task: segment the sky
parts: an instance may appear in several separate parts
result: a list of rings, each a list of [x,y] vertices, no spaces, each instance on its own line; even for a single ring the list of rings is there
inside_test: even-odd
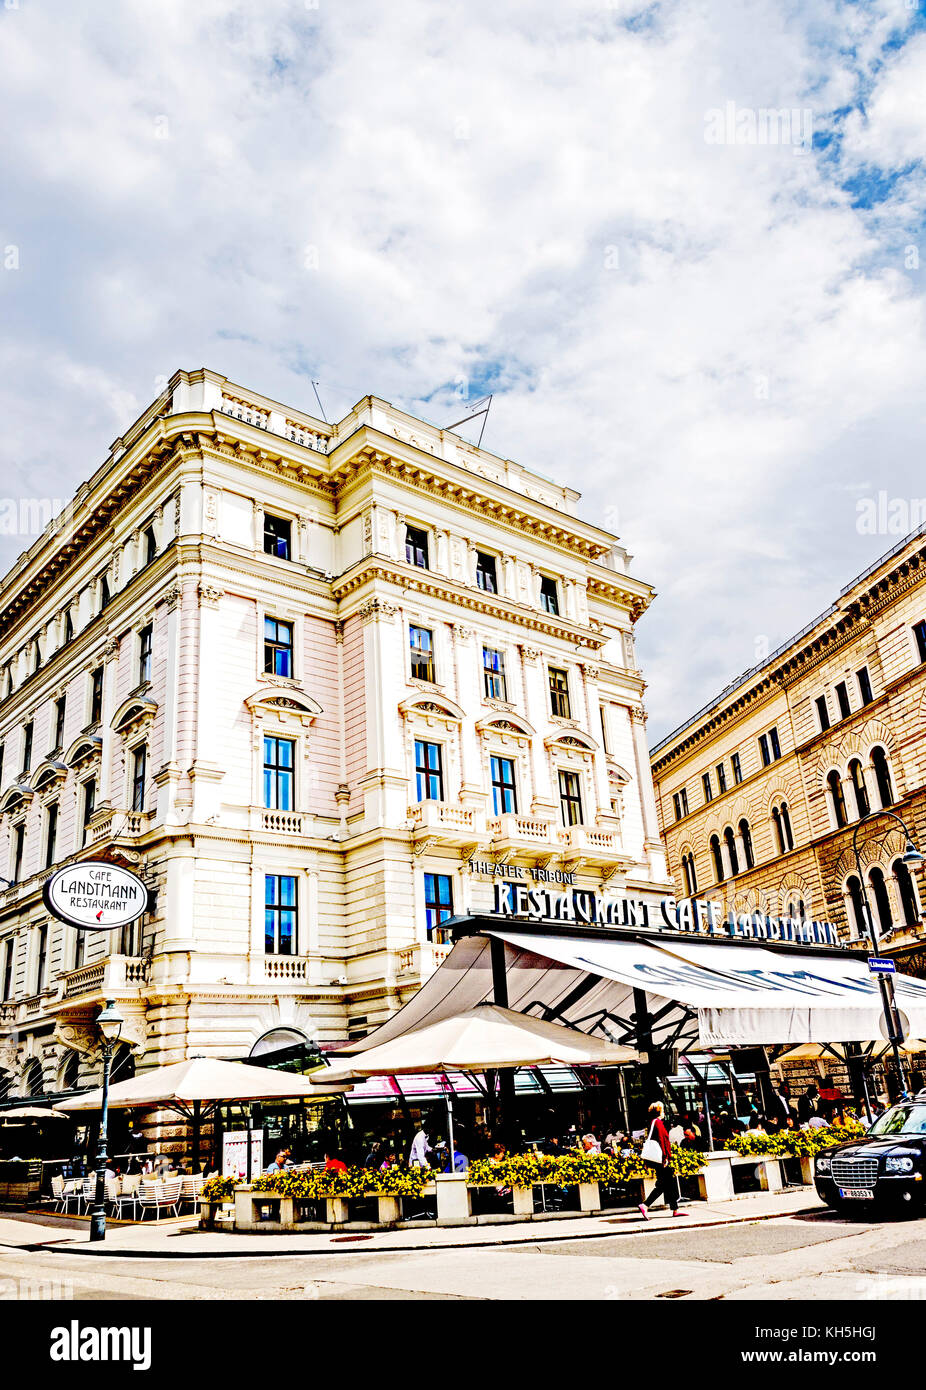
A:
[[[332,420],[369,393],[445,425],[488,390],[495,394],[483,446],[581,490],[581,515],[615,530],[658,595],[636,633],[653,743],[828,605],[842,586],[924,518],[925,243],[926,19],[918,0],[730,0],[642,5],[627,0],[264,0],[258,5],[227,0],[0,0],[0,77],[6,135],[0,154],[0,572],[31,542],[21,499],[67,499],[176,369],[208,366],[261,393],[314,412],[313,380]]]

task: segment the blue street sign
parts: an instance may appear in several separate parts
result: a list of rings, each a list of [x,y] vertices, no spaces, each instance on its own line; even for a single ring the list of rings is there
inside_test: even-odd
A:
[[[896,973],[895,961],[890,958],[867,957],[869,971],[873,973],[888,974],[892,974]]]

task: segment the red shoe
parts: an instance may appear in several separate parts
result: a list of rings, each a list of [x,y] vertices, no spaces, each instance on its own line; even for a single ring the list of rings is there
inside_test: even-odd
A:
[[[643,1219],[648,1220],[648,1211],[645,1205],[641,1203],[642,1204],[638,1204],[638,1209],[640,1212]]]
[[[688,1214],[677,1208],[672,1212],[672,1216],[675,1217],[687,1215]]]

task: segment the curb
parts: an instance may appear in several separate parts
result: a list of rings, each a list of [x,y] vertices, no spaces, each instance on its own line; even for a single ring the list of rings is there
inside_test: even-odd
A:
[[[56,1242],[0,1247],[29,1253],[76,1254],[93,1258],[175,1260],[247,1259],[260,1258],[312,1258],[372,1254],[380,1256],[457,1249],[493,1249],[502,1247],[561,1243],[579,1240],[595,1240],[635,1236],[675,1229],[686,1231],[719,1228],[810,1214],[823,1208],[808,1207],[745,1216],[684,1223],[680,1228],[665,1224],[652,1225],[642,1220],[632,1229],[625,1229],[554,1235],[527,1235],[492,1241],[474,1242],[451,1240],[418,1245],[378,1247],[363,1243],[362,1248],[293,1250],[179,1251],[92,1248],[88,1245],[72,1245]]]

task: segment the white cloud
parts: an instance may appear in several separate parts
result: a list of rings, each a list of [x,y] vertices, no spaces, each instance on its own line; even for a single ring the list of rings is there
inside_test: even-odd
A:
[[[523,0],[438,7],[423,0],[320,0],[320,6],[151,0],[121,7],[90,0],[78,8],[31,4],[1,15],[0,69],[17,130],[0,155],[8,205],[0,242],[19,246],[21,269],[0,274],[6,339],[0,387],[12,488],[68,490],[96,468],[112,440],[175,367],[206,364],[289,402],[313,405],[309,377],[319,377],[330,414],[371,390],[445,422],[455,416],[454,379],[499,383],[485,445],[583,489],[587,516],[615,515],[638,571],[661,591],[639,634],[655,737],[754,661],[757,635],[776,643],[823,606],[880,545],[854,529],[858,485],[917,496],[924,347],[920,281],[903,256],[922,209],[921,186],[909,177],[872,210],[856,206],[841,182],[873,163],[885,168],[916,157],[924,37],[885,50],[892,32],[916,18],[891,0],[866,5],[640,5]],[[705,143],[705,113],[731,100],[740,108],[811,108],[816,134],[845,134],[825,152]],[[866,96],[866,118],[833,113]]]

